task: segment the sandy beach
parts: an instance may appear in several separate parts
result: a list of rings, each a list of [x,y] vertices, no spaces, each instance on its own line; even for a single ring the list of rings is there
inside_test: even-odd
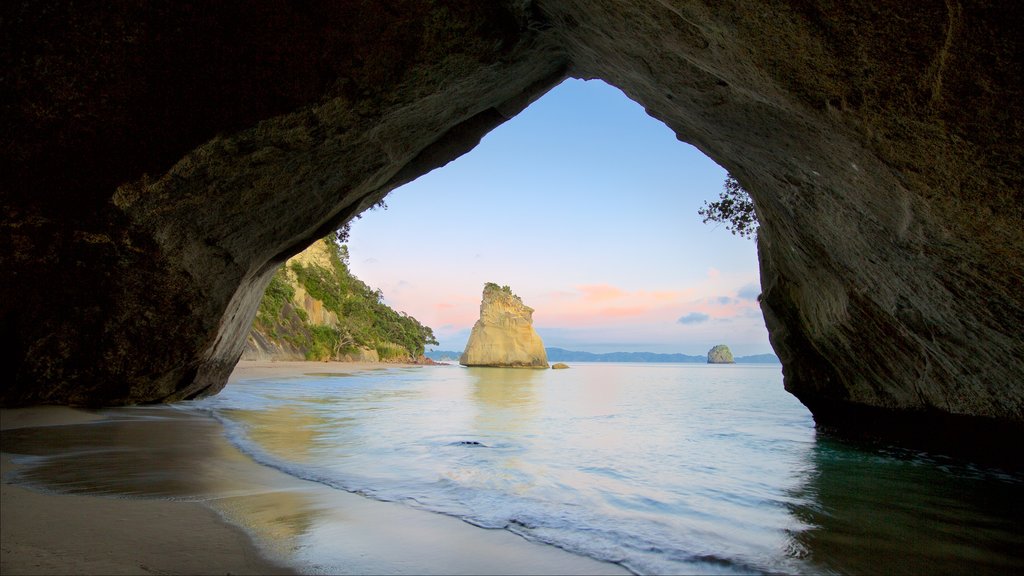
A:
[[[260,574],[323,573],[327,567],[350,574],[629,574],[625,569],[529,541],[507,531],[481,529],[454,518],[379,501],[298,479],[254,462],[228,443],[217,421],[171,407],[144,407],[90,411],[51,407],[0,411],[3,486],[0,491],[0,571],[4,574],[180,574],[201,573]],[[242,362],[232,375],[229,385],[244,385],[244,380],[383,369],[394,365],[337,363]]]

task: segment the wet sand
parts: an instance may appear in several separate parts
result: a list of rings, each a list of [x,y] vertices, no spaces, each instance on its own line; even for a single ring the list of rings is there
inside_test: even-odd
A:
[[[140,407],[89,412],[62,408],[42,407],[0,411],[3,486],[0,498],[0,572],[7,574],[279,573],[428,574],[629,574],[622,567],[581,557],[550,546],[530,542],[508,531],[480,529],[454,518],[374,500],[298,479],[254,462],[230,445],[217,422],[194,412],[167,407]],[[297,376],[308,373],[340,373],[383,368],[378,364],[278,362],[239,364],[228,385],[244,385],[246,379]]]

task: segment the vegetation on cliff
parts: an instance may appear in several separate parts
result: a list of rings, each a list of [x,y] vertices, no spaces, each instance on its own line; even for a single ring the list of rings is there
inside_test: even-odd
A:
[[[732,364],[736,362],[728,346],[721,344],[710,349],[707,355],[707,364]]]
[[[327,237],[306,251],[320,258],[292,258],[276,272],[264,294],[250,336],[253,341],[261,339],[278,348],[294,349],[310,360],[356,358],[365,359],[368,351],[373,351],[380,360],[412,360],[421,357],[427,344],[437,344],[431,328],[423,325],[412,316],[393,310],[382,302],[382,291],[373,289],[353,275],[349,269],[347,246]],[[319,313],[317,319],[311,318],[304,301],[297,301],[300,293]]]
[[[504,285],[500,286],[493,282],[486,282],[484,288],[485,293],[489,291],[492,291],[504,293],[504,294],[518,299],[519,297],[514,294],[511,289],[509,285]]]
[[[752,200],[748,193],[731,174],[727,174],[719,200],[714,202],[707,202],[698,210],[698,214],[703,217],[703,223],[711,222],[725,224],[727,229],[733,234],[752,239],[756,237],[759,224]]]

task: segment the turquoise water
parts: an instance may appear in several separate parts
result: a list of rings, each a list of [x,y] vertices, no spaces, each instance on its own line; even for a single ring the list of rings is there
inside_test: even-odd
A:
[[[312,373],[301,378],[250,380],[229,386],[218,396],[186,404],[223,422],[233,443],[260,462],[302,478],[379,499],[454,516],[481,527],[504,529],[593,558],[615,562],[638,574],[706,573],[1019,572],[1024,563],[1024,476],[928,454],[891,448],[854,446],[817,434],[807,409],[782,389],[780,367],[751,365],[579,364],[566,371],[473,369],[451,366],[378,370],[351,375]]]

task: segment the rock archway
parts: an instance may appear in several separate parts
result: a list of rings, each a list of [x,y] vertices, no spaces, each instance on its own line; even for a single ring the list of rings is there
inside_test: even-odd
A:
[[[649,2],[548,0],[493,2],[407,0],[392,2],[222,2],[196,7],[139,2],[103,7],[51,2],[5,3],[3,9],[5,123],[0,327],[9,377],[0,398],[6,406],[36,403],[109,404],[179,400],[217,392],[235,363],[260,294],[276,265],[400,185],[469,151],[487,131],[510,118],[565,77],[599,78],[611,83],[739,178],[754,196],[761,224],[762,307],[774,347],[784,363],[786,387],[807,405],[821,424],[857,429],[894,427],[924,430],[960,423],[1020,431],[1024,426],[1024,103],[1022,10],[1013,3],[913,2]]]

